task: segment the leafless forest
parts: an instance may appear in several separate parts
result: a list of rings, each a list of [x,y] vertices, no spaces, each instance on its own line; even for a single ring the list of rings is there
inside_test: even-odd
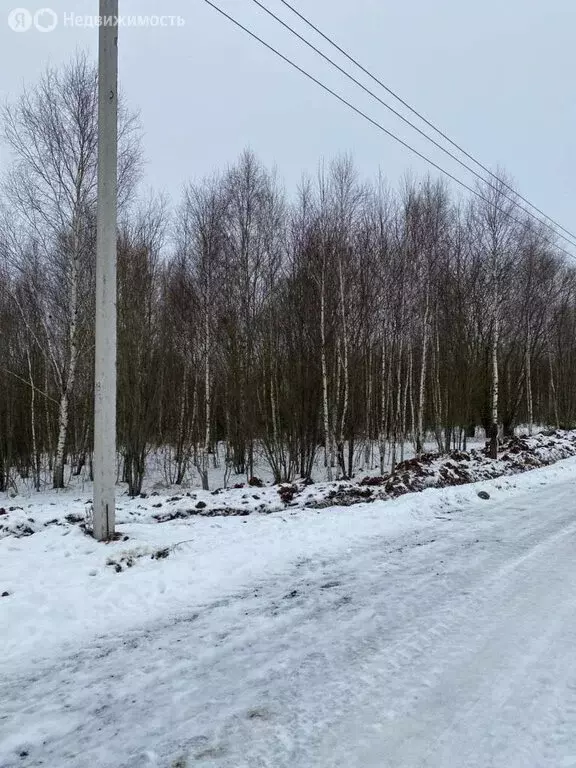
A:
[[[121,223],[118,234],[118,435],[122,479],[133,495],[140,491],[149,450],[170,446],[172,481],[180,484],[194,466],[206,483],[215,444],[225,445],[228,472],[254,476],[255,452],[264,452],[277,481],[309,477],[315,460],[324,464],[326,478],[350,475],[353,455],[370,447],[377,461],[400,461],[405,442],[421,452],[425,435],[434,434],[439,452],[461,447],[475,426],[484,426],[497,452],[497,435],[510,433],[515,424],[575,425],[576,408],[576,270],[561,254],[552,231],[523,212],[504,173],[478,187],[478,195],[460,199],[437,178],[407,179],[396,189],[389,188],[376,164],[373,179],[360,179],[349,156],[323,162],[288,196],[280,180],[249,151],[208,180],[189,182],[179,200],[169,204],[161,195],[141,196],[141,130],[138,118],[125,106],[120,113],[120,179]],[[8,488],[16,472],[39,483],[49,467],[54,487],[63,487],[70,473],[89,468],[92,445],[96,170],[96,73],[89,59],[79,55],[64,69],[48,72],[3,111],[1,130],[13,162],[2,171],[0,215],[0,489]],[[193,154],[181,162],[194,174]]]

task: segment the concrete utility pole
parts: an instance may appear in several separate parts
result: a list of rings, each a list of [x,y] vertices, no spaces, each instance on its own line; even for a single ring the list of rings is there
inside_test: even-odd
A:
[[[113,536],[115,529],[116,433],[116,351],[117,347],[116,310],[117,285],[116,272],[117,250],[117,111],[118,50],[117,45],[118,26],[114,23],[105,25],[104,20],[116,20],[118,13],[118,0],[100,0],[100,16],[103,22],[99,29],[98,136],[98,185],[97,230],[95,374],[93,528],[95,539],[106,540]]]

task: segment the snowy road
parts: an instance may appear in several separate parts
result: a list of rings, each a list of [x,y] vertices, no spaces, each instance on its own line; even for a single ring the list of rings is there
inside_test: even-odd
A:
[[[438,511],[398,534],[355,535],[347,548],[328,547],[311,558],[307,549],[279,574],[261,578],[206,605],[194,605],[176,621],[151,622],[137,630],[95,639],[73,654],[45,660],[3,675],[0,685],[0,765],[4,768],[43,766],[51,768],[124,768],[213,766],[217,768],[417,768],[421,766],[451,768],[566,768],[576,765],[576,461],[565,462],[570,471],[531,473],[543,480],[491,500]]]

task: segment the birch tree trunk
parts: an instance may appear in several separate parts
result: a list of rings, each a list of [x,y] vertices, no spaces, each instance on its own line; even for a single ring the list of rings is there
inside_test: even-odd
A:
[[[549,381],[555,424],[557,430],[560,426],[558,407],[558,402],[555,381],[553,363],[550,343],[548,343],[548,350],[549,376]]]
[[[185,361],[182,382],[182,388],[181,392],[177,431],[176,464],[176,473],[175,484],[179,485],[183,482],[187,467],[188,453],[186,446],[186,436],[185,419],[187,398],[188,376],[188,363]]]
[[[380,375],[381,383],[380,410],[380,420],[378,442],[379,440],[379,452],[380,474],[384,476],[385,465],[386,443],[386,436],[387,414],[388,404],[387,395],[388,389],[386,379],[386,355],[385,332],[383,331],[381,337],[381,342],[382,354]]]
[[[369,341],[368,348],[367,362],[366,403],[366,443],[364,451],[364,463],[367,468],[372,469],[373,460],[372,425],[373,386],[372,366],[373,356],[373,347]]]
[[[426,293],[426,301],[422,332],[422,358],[421,363],[418,396],[417,424],[416,429],[416,438],[415,442],[416,452],[418,456],[422,453],[423,443],[423,428],[425,401],[425,389],[427,369],[428,336],[430,304],[429,290],[427,286]]]
[[[66,441],[69,421],[69,406],[70,396],[74,388],[78,355],[78,342],[77,338],[78,310],[80,242],[80,218],[76,214],[74,223],[73,250],[70,266],[70,284],[69,303],[70,321],[68,341],[69,347],[68,351],[69,357],[68,368],[60,398],[58,428],[58,434],[53,479],[53,489],[64,488],[64,468]]]
[[[401,331],[400,333],[398,355],[396,370],[396,398],[394,414],[393,433],[393,438],[391,456],[391,467],[390,471],[394,472],[396,464],[397,449],[402,409],[402,395],[403,391],[402,382],[403,337]]]
[[[326,475],[328,481],[332,481],[333,477],[332,472],[332,460],[330,446],[331,441],[330,436],[330,417],[328,395],[328,380],[326,348],[325,305],[325,260],[322,266],[322,273],[320,289],[320,319],[321,341],[321,358],[322,380],[323,416],[324,440]]]
[[[210,319],[209,315],[210,297],[210,283],[208,277],[207,281],[204,312],[204,343],[205,347],[204,358],[204,407],[205,427],[204,442],[201,451],[200,461],[198,465],[198,469],[201,479],[203,490],[209,491],[209,479],[208,475],[209,465],[209,456],[211,449],[211,381],[210,348],[211,343],[210,332]]]
[[[407,433],[406,426],[407,413],[409,394],[411,395],[412,362],[412,350],[410,347],[409,356],[408,367],[405,378],[402,397],[402,411],[400,433],[401,431],[400,461],[404,462],[404,457],[406,438]]]
[[[437,324],[437,312],[436,315],[436,321],[434,351],[434,360],[433,364],[434,376],[433,392],[434,412],[434,427],[438,450],[442,455],[445,451],[445,447],[442,429],[443,421],[442,392],[440,378],[440,347],[439,332]]]
[[[35,490],[40,491],[40,459],[38,450],[36,428],[36,419],[35,400],[36,390],[34,382],[30,352],[28,348],[26,350],[31,394],[30,415],[31,428],[32,446],[33,478]]]
[[[498,455],[498,414],[499,382],[498,359],[499,325],[497,313],[495,310],[493,317],[493,323],[491,341],[491,365],[492,369],[491,398],[491,415],[489,455],[492,459],[497,459]]]
[[[411,346],[409,356],[409,396],[408,400],[410,417],[410,433],[413,439],[415,439],[416,430],[414,396],[413,377],[413,351]]]
[[[532,373],[531,366],[531,337],[530,326],[528,323],[526,338],[525,361],[526,394],[527,404],[528,426],[528,433],[531,437],[533,433],[533,422],[534,418],[533,411]]]
[[[340,465],[343,476],[346,476],[344,456],[345,429],[349,403],[349,392],[348,337],[343,279],[342,266],[341,259],[339,259],[339,275],[340,303],[342,326],[342,346],[343,390],[343,403],[338,435],[338,462]]]

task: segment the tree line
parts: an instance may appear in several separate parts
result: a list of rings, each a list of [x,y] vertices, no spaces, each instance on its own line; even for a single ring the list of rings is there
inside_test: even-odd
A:
[[[576,419],[576,269],[562,256],[551,231],[521,210],[504,172],[477,187],[478,195],[460,199],[440,180],[406,178],[397,190],[390,188],[380,174],[368,181],[360,178],[349,156],[321,164],[315,176],[303,177],[296,194],[288,197],[277,176],[246,150],[234,165],[208,179],[189,183],[173,208],[162,195],[141,196],[142,155],[139,119],[124,106],[120,111],[118,271],[118,415],[119,477],[134,495],[140,492],[149,451],[160,446],[167,449],[169,479],[181,484],[193,468],[208,488],[208,471],[218,457],[228,472],[253,477],[258,456],[264,455],[277,482],[310,477],[316,460],[325,468],[325,478],[351,476],[356,462],[384,469],[401,461],[407,443],[421,454],[426,435],[433,435],[440,452],[463,448],[477,426],[483,426],[496,456],[499,436],[511,434],[515,424],[573,425]],[[68,473],[90,468],[92,443],[97,132],[97,76],[93,64],[81,53],[63,69],[49,71],[3,111],[1,128],[13,161],[3,170],[0,216],[0,490],[8,488],[16,474],[33,479],[38,489],[48,468],[55,488],[64,487]]]

